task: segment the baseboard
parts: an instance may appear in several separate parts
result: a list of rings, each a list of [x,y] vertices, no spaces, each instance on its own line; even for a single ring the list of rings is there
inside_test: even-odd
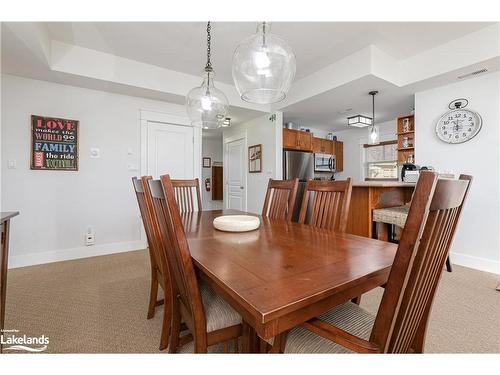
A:
[[[41,264],[78,259],[111,254],[143,249],[147,247],[144,241],[139,240],[137,241],[132,241],[80,247],[53,251],[49,251],[41,252],[10,256],[8,267],[11,268],[16,268]]]
[[[484,258],[458,253],[450,252],[450,259],[453,264],[455,264],[491,273],[500,274],[500,262]]]

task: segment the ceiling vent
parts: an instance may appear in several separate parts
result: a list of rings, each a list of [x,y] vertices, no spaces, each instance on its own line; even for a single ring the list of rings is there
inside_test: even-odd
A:
[[[459,79],[463,79],[465,78],[475,76],[484,73],[488,71],[488,69],[484,68],[464,75],[463,75],[456,77]]]

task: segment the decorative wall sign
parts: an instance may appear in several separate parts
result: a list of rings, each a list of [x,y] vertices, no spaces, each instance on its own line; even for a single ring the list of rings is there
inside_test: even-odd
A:
[[[73,120],[33,115],[31,117],[31,170],[57,170],[78,171],[78,151],[79,121]]]
[[[258,145],[250,146],[249,149],[249,173],[258,173],[262,171],[262,145],[260,144]]]
[[[209,157],[203,157],[202,161],[204,162],[202,164],[203,168],[210,168],[211,166],[211,158]]]

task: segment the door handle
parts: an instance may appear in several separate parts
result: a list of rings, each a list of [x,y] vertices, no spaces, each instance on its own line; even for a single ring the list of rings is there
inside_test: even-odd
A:
[[[245,188],[243,186],[239,186],[241,187],[239,188],[243,190]]]

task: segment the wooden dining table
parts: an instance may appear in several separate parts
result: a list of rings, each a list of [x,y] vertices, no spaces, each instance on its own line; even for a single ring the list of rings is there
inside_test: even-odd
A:
[[[216,210],[183,214],[182,218],[192,258],[200,276],[237,311],[258,336],[265,340],[269,339],[358,296],[386,283],[397,248],[395,244],[343,233],[337,233],[300,224],[260,217],[261,225],[257,230],[241,233],[222,232],[213,227],[213,219],[222,215],[247,214],[232,210]]]

